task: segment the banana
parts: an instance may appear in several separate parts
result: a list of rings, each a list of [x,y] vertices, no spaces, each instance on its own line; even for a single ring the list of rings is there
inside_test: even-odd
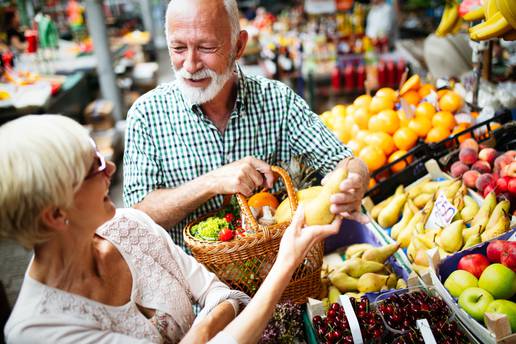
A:
[[[450,33],[452,34],[456,34],[459,33],[459,32],[462,27],[463,22],[464,22],[462,18],[460,17],[458,17],[455,24],[452,28]]]
[[[479,7],[466,13],[463,17],[464,20],[467,21],[475,21],[480,20],[484,18],[484,9],[483,7]]]
[[[498,10],[497,8],[496,1],[494,0],[484,0],[484,14],[486,21],[488,20],[495,15]]]
[[[435,32],[437,36],[443,36],[450,32],[455,25],[458,18],[458,4],[454,3],[451,5],[446,5],[438,27]]]
[[[470,28],[470,38],[477,41],[490,39],[491,38],[500,36],[512,29],[511,26],[501,13],[502,12],[496,12],[491,18],[487,20],[483,23]]]
[[[516,7],[514,1],[514,0],[492,0],[490,1],[495,1],[497,9],[501,12],[505,19],[509,22],[512,27],[513,30],[516,30]]]

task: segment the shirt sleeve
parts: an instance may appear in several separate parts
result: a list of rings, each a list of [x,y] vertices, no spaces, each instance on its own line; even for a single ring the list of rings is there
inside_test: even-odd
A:
[[[125,206],[130,207],[137,203],[141,202],[149,192],[159,188],[163,183],[161,179],[161,170],[157,154],[149,128],[145,119],[145,114],[141,112],[137,105],[133,105],[133,107],[129,110],[127,118],[127,128],[125,142],[125,149],[123,163],[124,180],[123,187],[123,197]]]
[[[70,319],[65,317],[45,316],[34,316],[13,326],[6,335],[6,343],[20,344],[47,343],[71,344],[75,343],[110,344],[147,344],[153,342],[105,330],[101,330],[87,324],[79,324]]]
[[[218,279],[216,275],[209,271],[193,257],[185,253],[180,247],[173,243],[172,239],[165,230],[144,213],[138,210],[133,209],[132,211],[139,214],[140,218],[144,218],[147,223],[151,224],[153,229],[159,233],[167,242],[173,257],[179,266],[194,299],[201,305],[202,309],[194,323],[200,320],[219,304],[225,300],[232,299],[237,301],[242,304],[246,305],[250,302],[250,297],[240,291],[230,289],[229,287]]]
[[[312,112],[305,101],[291,90],[292,97],[287,118],[289,131],[289,144],[293,156],[300,158],[302,162],[318,171],[323,175],[332,171],[341,160],[352,155],[351,150],[341,143],[337,138],[322,122],[315,113]]]

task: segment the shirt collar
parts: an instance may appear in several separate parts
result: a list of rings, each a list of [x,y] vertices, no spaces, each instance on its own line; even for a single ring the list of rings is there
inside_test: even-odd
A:
[[[243,73],[242,69],[238,63],[235,63],[235,66],[237,74],[237,94],[234,108],[233,108],[232,112],[236,112],[237,114],[242,116],[246,114],[244,110],[245,106],[247,91],[247,87],[245,77]],[[190,108],[190,109],[196,113],[202,113],[200,105],[196,104],[192,104],[187,101],[189,100],[184,99],[187,104]]]

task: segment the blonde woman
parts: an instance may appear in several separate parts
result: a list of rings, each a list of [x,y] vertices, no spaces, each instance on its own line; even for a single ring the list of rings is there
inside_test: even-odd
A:
[[[303,209],[297,212],[281,243],[277,261],[255,297],[237,317],[239,306],[247,304],[249,299],[245,294],[230,289],[173,243],[169,235],[143,212],[133,209],[116,210],[108,195],[110,181],[115,169],[115,164],[104,160],[83,127],[63,116],[42,115],[25,117],[0,126],[0,236],[11,239],[34,251],[16,304],[5,328],[7,343],[151,343],[174,342],[252,343],[258,340],[281,294],[295,270],[313,244],[338,231],[338,224],[303,228]],[[192,303],[199,303],[203,309],[195,320],[192,310]]]

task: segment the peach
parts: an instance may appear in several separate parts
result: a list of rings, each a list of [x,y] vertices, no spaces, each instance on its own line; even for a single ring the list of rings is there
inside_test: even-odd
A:
[[[477,161],[478,159],[477,153],[474,149],[465,147],[467,148],[462,148],[459,153],[459,160],[465,164],[467,165],[471,165]]]
[[[478,177],[475,184],[478,191],[482,194],[484,193],[485,189],[490,185],[493,189],[496,184],[496,181],[492,174],[488,173],[484,173]]]
[[[492,165],[494,161],[498,155],[498,153],[495,149],[491,148],[485,148],[481,150],[478,155],[479,160],[485,161]]]
[[[512,150],[508,151],[505,153],[503,153],[509,156],[514,160],[516,160],[516,152],[515,150]]]
[[[478,171],[471,170],[465,172],[462,177],[464,182],[467,187],[471,188],[475,188],[476,186],[476,182],[480,174]]]
[[[460,144],[460,149],[469,148],[473,149],[476,152],[474,153],[478,153],[479,149],[479,145],[478,144],[474,139],[470,138],[469,138],[465,140]]]
[[[510,177],[516,177],[516,161],[514,161],[509,164],[503,167],[501,171],[500,172],[500,176],[503,177],[507,176]]]
[[[489,173],[491,172],[491,168],[490,164],[486,161],[478,160],[472,166],[472,170],[475,170],[481,173]]]
[[[500,191],[501,192],[506,192],[508,189],[508,183],[510,180],[510,178],[508,177],[501,177],[503,178],[499,178],[496,183],[496,189]]]
[[[508,183],[508,191],[514,196],[516,196],[516,178],[511,178]]]
[[[465,172],[469,170],[469,167],[465,164],[460,161],[457,161],[453,163],[450,169],[451,175],[455,178],[457,178],[462,177]]]
[[[500,173],[504,168],[506,166],[510,164],[514,161],[514,157],[513,159],[510,154],[506,153],[503,154],[495,159],[494,162],[494,166],[493,171],[497,173]]]

